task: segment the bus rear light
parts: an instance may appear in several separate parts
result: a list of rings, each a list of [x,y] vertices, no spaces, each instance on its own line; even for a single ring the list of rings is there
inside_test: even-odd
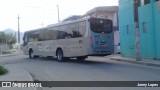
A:
[[[102,47],[108,46],[105,44],[101,44]]]
[[[90,37],[90,42],[91,46],[93,43],[93,39],[94,38]]]

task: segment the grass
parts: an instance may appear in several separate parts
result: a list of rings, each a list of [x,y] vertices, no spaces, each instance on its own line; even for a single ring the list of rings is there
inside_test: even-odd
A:
[[[8,72],[7,69],[3,68],[5,67],[0,66],[0,75],[6,74]]]

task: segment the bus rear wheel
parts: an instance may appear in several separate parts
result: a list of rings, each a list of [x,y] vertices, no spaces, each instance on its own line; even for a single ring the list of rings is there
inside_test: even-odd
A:
[[[66,60],[63,55],[63,51],[60,49],[58,49],[56,53],[57,60],[60,62],[62,62],[66,61]]]
[[[83,61],[88,57],[83,56],[79,57],[77,57],[75,58],[79,61]]]

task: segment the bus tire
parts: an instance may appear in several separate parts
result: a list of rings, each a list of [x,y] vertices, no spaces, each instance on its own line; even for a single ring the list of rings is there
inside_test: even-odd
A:
[[[32,59],[34,58],[33,51],[31,48],[29,51],[29,58]]]
[[[66,60],[63,55],[63,53],[62,49],[58,49],[56,53],[57,60],[60,62],[65,62]]]
[[[77,57],[75,58],[79,61],[83,61],[87,58],[83,56],[79,57]]]
[[[34,55],[35,60],[36,58],[40,58],[39,57],[38,55]]]

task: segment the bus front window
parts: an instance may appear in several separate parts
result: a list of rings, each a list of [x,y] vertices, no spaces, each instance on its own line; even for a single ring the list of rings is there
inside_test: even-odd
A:
[[[26,33],[25,32],[23,39],[23,46],[27,45],[28,41],[28,38]]]
[[[92,31],[96,33],[111,33],[112,31],[112,22],[108,22],[104,19],[100,19],[92,18],[90,20],[90,26]]]

